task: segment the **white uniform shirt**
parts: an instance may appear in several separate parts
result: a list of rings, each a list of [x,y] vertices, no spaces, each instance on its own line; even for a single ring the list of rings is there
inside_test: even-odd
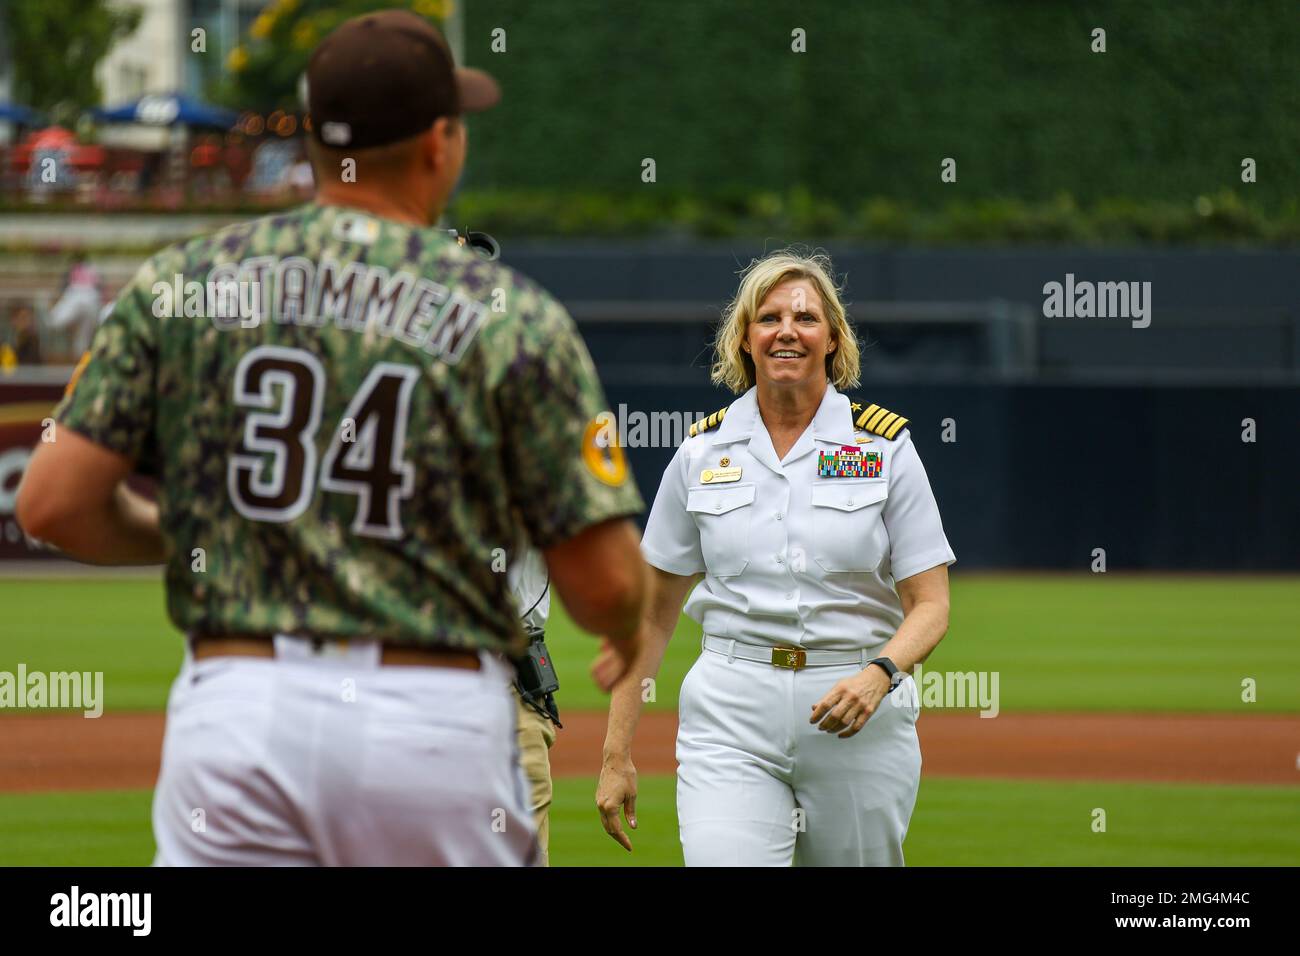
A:
[[[707,574],[686,602],[685,613],[700,622],[705,634],[755,644],[843,650],[875,649],[890,640],[904,617],[894,582],[954,560],[925,471],[906,428],[891,440],[855,429],[849,399],[829,384],[811,425],[780,461],[758,411],[756,387],[730,405],[721,424],[684,441],[664,474],[643,536],[642,551],[649,564],[678,575]],[[881,454],[881,477],[818,477],[818,451],[833,452],[846,445]],[[738,481],[705,483],[704,471],[741,468]]]
[[[548,570],[543,555],[535,547],[520,548],[507,566],[507,580],[518,608],[524,628],[531,626],[541,630],[545,629],[549,614],[550,600]]]

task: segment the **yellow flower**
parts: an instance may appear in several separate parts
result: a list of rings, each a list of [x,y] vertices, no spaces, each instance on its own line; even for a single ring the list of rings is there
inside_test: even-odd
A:
[[[268,37],[284,16],[295,10],[299,4],[300,0],[275,0],[264,9],[251,25],[249,31],[251,38],[260,40]]]
[[[236,46],[231,51],[227,59],[227,67],[233,72],[240,72],[246,68],[249,61],[249,57],[247,52],[243,46]]]
[[[317,33],[315,25],[309,20],[303,20],[296,25],[292,33],[292,44],[297,49],[309,49],[315,44]]]
[[[453,0],[413,0],[412,7],[413,11],[423,16],[439,20],[445,20],[450,17],[453,7]]]
[[[270,33],[274,25],[274,18],[266,11],[256,17],[249,29],[249,34],[251,38],[258,40],[265,39]]]

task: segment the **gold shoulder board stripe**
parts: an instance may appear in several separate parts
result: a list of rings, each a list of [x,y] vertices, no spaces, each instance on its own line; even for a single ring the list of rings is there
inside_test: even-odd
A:
[[[855,426],[888,439],[892,440],[907,423],[908,419],[881,407],[874,403],[867,406],[855,420]]]
[[[723,408],[713,414],[701,419],[690,426],[689,431],[689,437],[693,437],[717,426],[725,417],[727,409]]]

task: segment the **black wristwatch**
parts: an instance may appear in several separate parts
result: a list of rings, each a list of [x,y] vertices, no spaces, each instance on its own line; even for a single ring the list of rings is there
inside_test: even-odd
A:
[[[878,665],[885,670],[889,677],[890,681],[890,690],[886,693],[890,693],[894,688],[898,686],[899,680],[898,681],[899,670],[892,660],[886,657],[879,657],[868,662],[866,666],[874,664]]]

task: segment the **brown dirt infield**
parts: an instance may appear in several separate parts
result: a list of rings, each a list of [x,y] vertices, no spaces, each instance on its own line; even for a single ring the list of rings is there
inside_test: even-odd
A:
[[[1109,714],[1004,714],[985,720],[975,712],[924,713],[918,724],[926,775],[1072,780],[1150,781],[1300,786],[1300,716],[1272,716]],[[127,713],[87,719],[75,714],[0,716],[0,793],[152,787],[156,779],[163,729],[162,713]],[[598,772],[605,727],[604,713],[570,712],[551,756],[556,776],[594,775]],[[675,773],[676,714],[650,711],[641,718],[634,755],[640,773]]]

